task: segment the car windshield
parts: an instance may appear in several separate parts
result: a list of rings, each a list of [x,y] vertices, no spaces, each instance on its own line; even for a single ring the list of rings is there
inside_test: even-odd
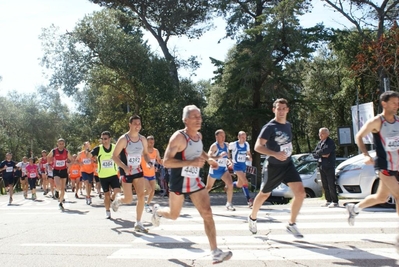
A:
[[[301,164],[296,167],[299,174],[313,174],[315,171],[317,167],[317,162],[306,162]]]

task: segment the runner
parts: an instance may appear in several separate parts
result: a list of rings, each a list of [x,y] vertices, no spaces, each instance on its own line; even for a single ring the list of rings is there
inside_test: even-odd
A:
[[[147,164],[144,159],[141,161],[141,165],[143,172],[143,173],[145,180],[145,187],[146,193],[148,196],[147,200],[145,204],[145,208],[146,212],[152,212],[150,205],[155,193],[157,181],[156,178],[156,171],[154,166],[156,166],[156,163],[161,164],[162,164],[162,162],[158,149],[154,148],[155,140],[154,142],[154,137],[152,135],[147,137],[148,148],[148,152],[152,165]]]
[[[141,129],[141,118],[136,115],[129,117],[129,131],[120,137],[117,142],[113,155],[113,159],[119,167],[120,173],[123,177],[122,182],[124,196],[122,197],[118,195],[112,204],[112,209],[116,212],[121,204],[129,204],[133,201],[132,183],[134,187],[137,197],[135,231],[147,233],[148,229],[144,228],[141,220],[145,202],[145,180],[143,176],[143,172],[141,166],[141,158],[143,157],[150,168],[154,168],[154,165],[149,156],[147,148],[148,146],[147,139],[139,133]]]
[[[45,172],[47,176],[47,177],[50,187],[51,194],[53,199],[57,199],[54,192],[55,188],[55,186],[53,174],[53,170],[49,164],[47,162],[45,165]]]
[[[356,142],[360,150],[364,154],[366,164],[374,165],[379,177],[379,182],[377,192],[368,196],[357,204],[347,203],[346,208],[349,214],[348,219],[349,225],[353,226],[356,217],[362,209],[386,202],[390,195],[394,197],[396,205],[396,211],[399,215],[399,162],[399,118],[397,114],[399,106],[399,93],[392,91],[388,91],[381,94],[380,101],[382,108],[382,113],[367,121],[358,132],[356,136]],[[375,160],[370,156],[363,140],[369,133],[373,133],[376,155]],[[396,247],[399,249],[399,235],[398,235]]]
[[[25,155],[22,160],[22,162],[17,163],[16,168],[17,166],[18,172],[18,176],[16,171],[15,173],[17,178],[19,175],[20,179],[21,189],[22,189],[25,200],[27,198],[28,188],[28,183],[26,170],[26,166],[29,164],[28,159]]]
[[[33,158],[29,158],[29,163],[26,167],[26,172],[28,179],[29,187],[31,191],[32,195],[32,200],[36,200],[37,199],[36,192],[36,184],[39,177],[38,168],[39,167],[35,164],[35,160]]]
[[[82,180],[84,181],[86,193],[86,203],[87,205],[91,205],[92,201],[91,196],[92,185],[94,176],[94,166],[91,154],[90,153],[90,146],[91,148],[90,142],[86,141],[83,146],[84,150],[78,153],[78,157],[77,158],[80,163],[81,167],[81,172]]]
[[[6,159],[1,162],[0,165],[0,171],[2,171],[2,175],[4,183],[6,188],[8,187],[9,195],[9,205],[11,205],[13,200],[13,196],[14,176],[14,172],[16,168],[16,164],[12,159],[12,155],[10,152],[6,153]]]
[[[233,168],[234,172],[237,176],[237,181],[234,181],[233,184],[234,187],[242,188],[242,190],[247,200],[247,205],[251,208],[253,204],[253,200],[250,196],[248,185],[248,181],[246,177],[246,166],[247,168],[246,162],[247,160],[252,161],[252,158],[249,144],[246,140],[247,136],[243,130],[238,133],[238,140],[229,144],[229,150],[232,150],[232,156]]]
[[[97,158],[98,166],[98,174],[99,178],[104,194],[104,203],[106,211],[106,218],[111,220],[111,214],[110,210],[111,200],[115,198],[115,194],[119,193],[120,191],[119,179],[117,175],[118,172],[117,167],[112,158],[115,148],[115,144],[111,144],[111,135],[109,131],[104,131],[101,135],[102,144],[101,144],[93,149],[90,154],[92,156]],[[110,187],[113,191],[113,195],[111,198]]]
[[[225,187],[227,196],[226,208],[227,210],[236,211],[232,204],[233,190],[233,184],[231,175],[227,167],[227,162],[230,157],[228,146],[228,143],[225,142],[225,133],[222,129],[218,129],[215,133],[216,142],[212,144],[208,152],[208,156],[218,161],[219,168],[215,170],[212,168],[209,169],[209,173],[207,179],[206,188],[208,192],[211,190],[216,180],[221,180],[225,183]]]
[[[50,167],[53,171],[54,180],[56,185],[56,198],[57,196],[57,191],[59,195],[59,207],[63,212],[64,208],[63,206],[66,184],[68,175],[67,168],[67,161],[72,162],[73,159],[68,151],[65,147],[65,140],[61,138],[57,142],[57,147],[51,150],[47,157],[48,163]]]
[[[42,153],[42,157],[39,160],[39,173],[41,177],[43,189],[44,191],[43,195],[47,195],[50,190],[48,189],[49,183],[47,176],[46,170],[47,162],[47,152],[46,150],[42,150],[41,155]]]
[[[72,162],[69,164],[68,169],[68,173],[69,177],[71,180],[72,192],[75,192],[75,198],[78,199],[79,199],[79,197],[77,193],[80,186],[81,170],[81,165],[77,159],[77,155],[75,154],[73,154],[72,158],[73,158]]]
[[[289,186],[293,193],[294,197],[291,202],[291,210],[290,219],[286,228],[288,232],[292,234],[297,238],[303,238],[296,225],[296,219],[298,215],[305,197],[305,192],[301,178],[295,167],[291,158],[292,150],[292,137],[291,124],[286,120],[289,109],[287,99],[279,98],[273,104],[273,111],[275,118],[268,122],[262,129],[257,139],[254,150],[263,155],[268,155],[268,174],[267,181],[262,182],[260,191],[255,198],[253,205],[252,212],[248,217],[249,230],[254,234],[258,233],[256,222],[257,218],[257,214],[260,208],[270,195],[272,190],[278,186],[283,182]]]
[[[206,161],[214,168],[218,168],[218,163],[207,155],[203,150],[202,136],[199,132],[202,122],[202,118],[200,110],[194,105],[189,105],[184,108],[182,118],[185,125],[185,129],[176,131],[170,139],[164,155],[164,164],[165,168],[171,168],[169,203],[169,208],[161,208],[158,204],[154,204],[152,220],[154,226],[159,226],[161,217],[176,220],[180,215],[184,201],[185,195],[189,195],[193,203],[203,219],[205,230],[210,246],[213,258],[213,263],[217,263],[229,260],[232,256],[232,251],[224,252],[217,247],[215,224],[213,218],[209,195],[205,188],[199,176],[200,170]]]

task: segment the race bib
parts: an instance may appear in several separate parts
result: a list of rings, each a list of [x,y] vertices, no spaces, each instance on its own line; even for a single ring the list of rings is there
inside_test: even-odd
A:
[[[83,160],[83,164],[87,165],[91,164],[91,159],[89,158],[84,158]]]
[[[238,154],[237,157],[237,162],[246,162],[246,154]]]
[[[12,172],[13,171],[13,167],[6,167],[6,172]]]
[[[292,150],[292,144],[291,142],[280,146],[280,151],[284,151],[286,153],[287,157],[291,156],[293,148]]]
[[[48,176],[53,176],[53,171],[52,170],[48,170],[47,174],[48,172]]]
[[[36,173],[29,173],[29,178],[36,178]]]
[[[113,168],[114,166],[114,161],[112,160],[103,160],[101,163],[102,167],[105,168]]]
[[[386,144],[386,151],[390,151],[390,152],[399,150],[399,136],[394,136],[396,137],[387,137],[385,138]]]
[[[139,166],[141,162],[141,155],[128,155],[127,162],[128,160],[128,166],[135,168]]]
[[[227,165],[227,158],[219,158],[217,161],[217,162],[220,168],[221,167],[226,167]]]
[[[80,172],[78,170],[72,170],[72,174],[76,175]]]
[[[199,167],[187,166],[185,167],[183,167],[182,170],[181,175],[184,177],[195,178],[199,177],[200,168]]]
[[[55,165],[57,167],[64,167],[65,165],[65,160],[56,160]]]

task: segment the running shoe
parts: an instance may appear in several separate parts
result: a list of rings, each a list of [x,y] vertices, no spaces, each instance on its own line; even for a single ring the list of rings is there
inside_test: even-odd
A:
[[[75,198],[78,199],[79,199],[79,197],[77,193],[75,193]]]
[[[119,207],[121,204],[121,202],[119,194],[118,194],[113,202],[112,201],[111,207],[114,212],[117,212],[119,208]]]
[[[248,203],[248,207],[251,208],[252,208],[253,204],[253,200],[254,202],[253,198],[250,198],[247,203]]]
[[[249,229],[252,234],[256,234],[257,232],[257,220],[253,220],[250,216],[250,214],[247,219],[248,221],[248,225]]]
[[[64,211],[64,208],[62,203],[60,201],[59,206],[60,210],[63,211]]]
[[[226,209],[230,211],[235,211],[236,210],[234,206],[231,204],[226,204]]]
[[[137,232],[146,233],[148,233],[148,229],[147,229],[140,223],[138,223],[136,222],[134,230]]]
[[[288,233],[293,234],[291,235],[295,235],[293,236],[297,238],[302,238],[304,237],[299,231],[295,223],[291,224],[288,224],[286,228]]]
[[[36,194],[32,194],[32,200],[36,200]]]
[[[102,199],[103,197],[102,193],[99,193],[99,198]]]
[[[59,197],[59,192],[56,190],[54,195],[57,200]]]
[[[348,217],[348,223],[350,226],[354,226],[355,221],[355,217],[360,213],[356,213],[355,210],[355,204],[351,203],[348,203],[346,206],[347,211],[349,216]]]
[[[145,204],[145,210],[147,213],[151,213],[152,211],[150,206],[146,203]]]
[[[106,213],[106,219],[111,219],[111,214],[110,210],[107,210]]]
[[[229,260],[232,256],[233,255],[231,251],[224,252],[220,249],[215,249],[213,252],[212,250],[213,264],[221,263],[221,262]]]
[[[13,201],[13,198],[11,196],[9,199],[9,205],[11,205]]]
[[[47,195],[48,193],[48,191],[46,190],[44,190],[43,195]]]
[[[26,199],[28,194],[26,193],[28,192],[24,192],[24,198]]]
[[[154,206],[153,204],[152,217],[151,219],[153,226],[158,227],[160,224],[161,215],[160,217],[157,213],[157,211],[160,207],[159,204],[155,204]]]

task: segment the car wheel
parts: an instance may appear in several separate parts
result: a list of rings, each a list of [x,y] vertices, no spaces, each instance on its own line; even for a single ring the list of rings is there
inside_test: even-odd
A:
[[[379,207],[388,208],[396,208],[396,206],[395,199],[391,196],[390,195],[386,202],[378,205]],[[380,181],[380,179],[376,179],[373,185],[372,190],[372,194],[375,194],[377,191]]]
[[[314,191],[308,188],[305,188],[306,198],[314,198],[316,196],[314,192],[312,192]]]

